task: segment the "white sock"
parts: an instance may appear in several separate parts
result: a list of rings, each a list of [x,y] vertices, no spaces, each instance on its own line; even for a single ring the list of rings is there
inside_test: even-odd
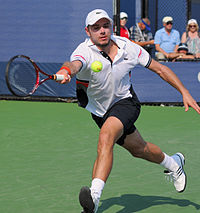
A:
[[[177,171],[177,170],[179,167],[175,160],[170,156],[169,156],[165,153],[163,154],[165,155],[164,160],[159,164],[161,165],[170,171],[175,171],[173,172]]]
[[[90,187],[91,193],[91,195],[95,197],[95,199],[98,199],[99,200],[101,196],[105,183],[104,181],[98,178],[94,178],[92,181],[91,188]]]

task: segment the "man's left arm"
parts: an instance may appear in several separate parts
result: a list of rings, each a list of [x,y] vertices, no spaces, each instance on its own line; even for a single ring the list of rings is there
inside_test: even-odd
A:
[[[184,106],[185,106],[185,111],[188,111],[190,105],[193,109],[195,109],[200,115],[200,108],[197,103],[190,94],[189,92],[184,86],[180,80],[172,70],[166,66],[159,63],[153,59],[152,59],[151,63],[148,68],[157,74],[164,80],[174,87],[175,88],[182,94]]]

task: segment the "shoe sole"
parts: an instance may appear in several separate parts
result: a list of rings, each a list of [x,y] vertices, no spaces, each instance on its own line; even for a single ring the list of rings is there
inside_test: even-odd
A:
[[[94,210],[95,206],[93,200],[91,196],[91,192],[89,188],[90,187],[85,186],[81,188],[79,195],[79,200],[80,204],[83,208],[84,211],[82,212],[87,213],[94,213]]]
[[[180,193],[181,193],[185,191],[187,183],[187,177],[185,172],[183,168],[183,167],[185,164],[185,158],[183,154],[181,153],[177,153],[175,154],[179,157],[181,164],[182,169],[185,175],[185,185],[183,190],[177,192]]]

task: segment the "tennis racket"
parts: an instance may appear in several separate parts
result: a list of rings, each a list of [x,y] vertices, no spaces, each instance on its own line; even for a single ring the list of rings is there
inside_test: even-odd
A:
[[[9,60],[9,61],[6,67],[6,82],[8,87],[12,94],[23,97],[29,96],[33,95],[40,85],[48,80],[62,81],[64,79],[64,75],[57,75],[59,74],[50,75],[46,73],[39,68],[34,61],[27,56],[22,55],[18,55],[13,57]],[[41,74],[45,77],[42,79],[40,78]]]

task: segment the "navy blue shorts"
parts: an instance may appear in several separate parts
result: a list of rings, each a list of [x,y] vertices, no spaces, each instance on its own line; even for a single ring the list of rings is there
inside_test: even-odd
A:
[[[117,102],[109,109],[108,110],[103,117],[99,117],[93,114],[92,113],[92,117],[100,129],[102,126],[107,118],[113,116],[119,119],[122,123],[124,127],[124,132],[122,136],[120,137],[116,143],[123,146],[126,136],[132,133],[136,130],[136,128],[134,124],[138,117],[140,113],[140,104],[137,102],[132,98],[125,98],[127,99],[123,99]]]

